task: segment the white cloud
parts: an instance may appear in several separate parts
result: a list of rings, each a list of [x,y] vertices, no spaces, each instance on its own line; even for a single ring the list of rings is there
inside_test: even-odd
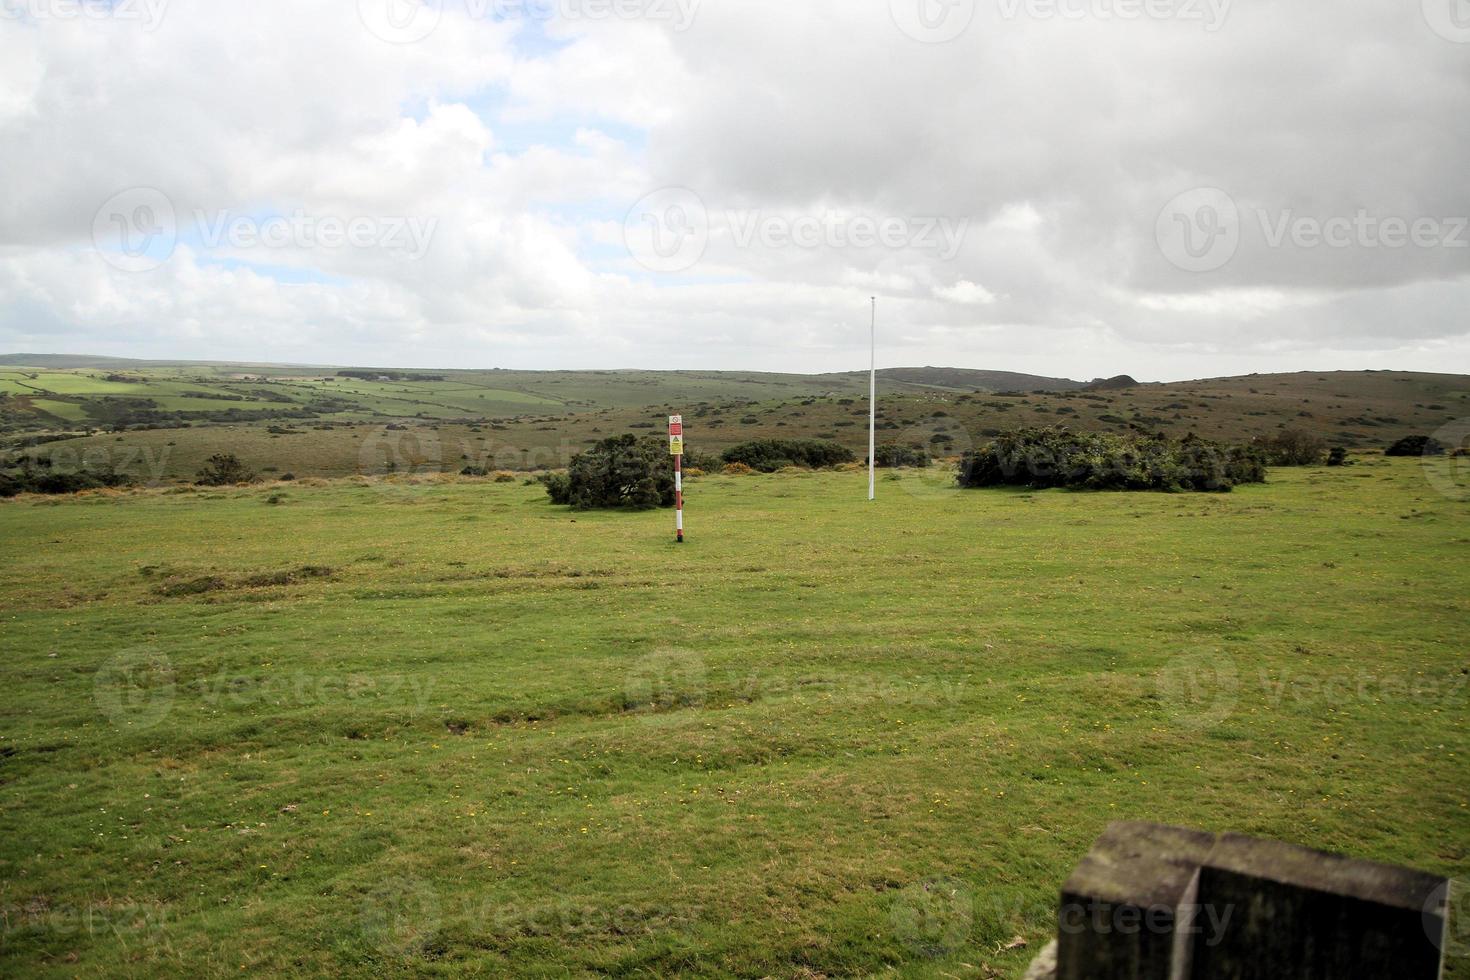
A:
[[[0,198],[0,347],[164,356],[553,367],[628,365],[845,369],[861,363],[868,295],[879,294],[887,363],[949,363],[1063,374],[1174,377],[1281,368],[1470,365],[1470,249],[1452,244],[1454,221],[1470,214],[1465,48],[1435,34],[1416,7],[1346,7],[1321,1],[1228,7],[1217,31],[1184,20],[1047,19],[1026,3],[980,8],[974,24],[947,45],[907,38],[882,3],[703,0],[684,31],[661,19],[557,19],[547,24],[474,15],[486,4],[449,1],[434,31],[417,43],[389,44],[364,27],[353,2],[172,0],[153,30],[125,20],[0,20],[0,153],[17,191]],[[198,226],[224,216],[257,222],[298,212],[312,220],[409,219],[432,231],[421,259],[383,247],[209,246]],[[623,217],[637,200],[662,187],[690,188],[708,212],[710,236],[699,264],[674,274],[647,271],[623,248]],[[178,245],[147,272],[125,273],[92,251],[93,221],[101,204],[130,187],[158,188],[178,214]],[[1238,241],[1217,268],[1187,273],[1156,240],[1167,202],[1195,187],[1220,188],[1238,215]],[[1318,246],[1271,240],[1282,222],[1357,216],[1439,221],[1435,247]],[[850,235],[855,223],[900,222],[909,237],[876,245]],[[822,227],[814,240],[737,234],[752,214],[787,232]],[[931,221],[959,230],[952,249],[927,247],[918,233]],[[1186,213],[1192,244],[1210,245],[1216,215]]]

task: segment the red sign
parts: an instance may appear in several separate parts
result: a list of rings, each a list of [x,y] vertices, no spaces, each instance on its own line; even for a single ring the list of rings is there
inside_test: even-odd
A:
[[[683,436],[683,428],[682,421],[675,421],[671,420],[669,427],[669,436]]]

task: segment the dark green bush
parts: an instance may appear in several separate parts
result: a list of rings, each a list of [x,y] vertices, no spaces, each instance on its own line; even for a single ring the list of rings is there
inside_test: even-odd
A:
[[[874,453],[875,466],[881,468],[916,467],[927,467],[930,463],[929,453],[923,447],[916,445],[906,446],[894,444],[885,444],[876,446]]]
[[[1004,434],[987,447],[964,454],[958,466],[958,485],[968,488],[1009,485],[1039,488],[1060,487],[1095,490],[1228,491],[1238,484],[1264,482],[1266,463],[1261,449],[1222,445],[1191,436],[1178,441],[1156,436],[1073,433],[1064,428],[1032,428]]]
[[[1312,433],[1297,429],[1285,429],[1274,436],[1261,440],[1259,444],[1265,451],[1270,464],[1276,466],[1313,466],[1321,464],[1324,455],[1327,451],[1327,445],[1324,439]]]
[[[1328,467],[1338,467],[1348,465],[1347,454],[1346,448],[1340,446],[1331,448],[1327,461]]]
[[[1385,451],[1385,456],[1400,457],[1425,456],[1436,456],[1445,454],[1445,446],[1437,440],[1428,436],[1416,435],[1403,438],[1396,442]]]
[[[666,439],[654,436],[641,438],[628,434],[603,440],[574,458],[566,474],[552,474],[544,479],[551,502],[567,504],[577,509],[647,509],[674,504],[673,468]]]
[[[12,497],[22,493],[32,493],[54,495],[68,494],[107,487],[127,486],[131,481],[125,476],[116,473],[109,469],[38,473],[27,467],[17,472],[0,473],[0,497]],[[44,462],[49,467],[50,460]]]
[[[741,463],[761,472],[774,472],[788,466],[803,466],[811,468],[829,467],[854,461],[855,457],[849,450],[837,443],[817,440],[757,440],[732,447],[724,452],[723,459],[725,463]]]
[[[571,484],[568,473],[555,472],[542,475],[538,479],[545,487],[552,503],[558,505],[571,505]]]
[[[208,459],[205,467],[199,471],[196,483],[202,486],[224,486],[255,481],[255,474],[246,468],[234,454],[216,453]]]

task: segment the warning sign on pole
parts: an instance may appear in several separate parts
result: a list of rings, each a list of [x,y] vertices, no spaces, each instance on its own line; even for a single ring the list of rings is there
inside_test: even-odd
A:
[[[684,441],[682,415],[669,416],[670,451],[674,461],[675,483],[676,540],[679,544],[684,542],[683,502],[682,485],[682,456],[684,452]]]

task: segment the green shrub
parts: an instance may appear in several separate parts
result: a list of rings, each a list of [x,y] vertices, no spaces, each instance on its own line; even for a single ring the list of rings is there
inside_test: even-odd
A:
[[[1346,448],[1340,446],[1331,448],[1327,461],[1328,467],[1338,467],[1348,465],[1347,454]]]
[[[741,463],[768,474],[790,466],[803,466],[816,469],[854,461],[855,457],[848,449],[836,443],[817,440],[772,440],[753,441],[734,446],[723,453],[725,463]]]
[[[655,436],[641,438],[628,434],[602,440],[573,459],[566,475],[553,474],[546,478],[547,490],[552,502],[568,504],[577,509],[649,509],[662,506],[672,506],[674,502],[673,468],[666,440]]]
[[[874,453],[875,466],[881,468],[916,467],[927,467],[930,463],[929,453],[923,447],[915,445],[907,446],[892,444],[885,444],[876,446]]]
[[[1259,444],[1266,454],[1270,464],[1276,466],[1311,466],[1320,465],[1327,450],[1327,445],[1324,439],[1312,433],[1297,429],[1285,429],[1274,436],[1261,440]]]
[[[538,479],[544,485],[553,504],[565,506],[571,504],[571,484],[569,474],[562,472],[554,472],[541,475]]]
[[[1161,436],[1120,435],[1100,433],[1074,433],[1062,428],[1032,428],[1004,434],[987,447],[963,455],[958,466],[958,485],[968,488],[1007,485],[1041,488],[1060,487],[1097,490],[1228,491],[1239,484],[1265,481],[1264,453],[1256,447],[1225,446],[1191,436],[1177,442]]]
[[[196,483],[202,486],[224,486],[255,481],[255,474],[246,468],[234,454],[217,453],[210,457],[204,468],[199,471]]]
[[[1385,450],[1385,456],[1400,457],[1425,456],[1433,456],[1444,455],[1446,450],[1444,445],[1432,437],[1420,435],[1415,435],[1401,439]]]

